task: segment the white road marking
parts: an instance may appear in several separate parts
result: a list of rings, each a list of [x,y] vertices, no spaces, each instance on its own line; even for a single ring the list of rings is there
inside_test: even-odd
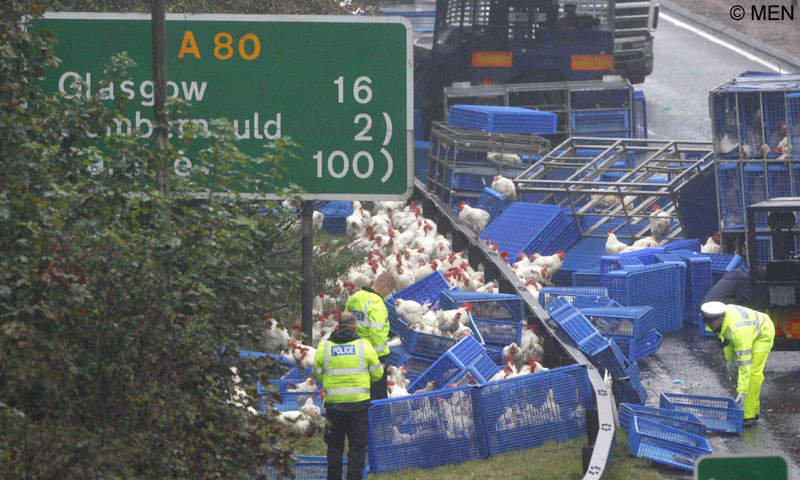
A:
[[[732,44],[718,38],[708,33],[679,20],[663,12],[663,10],[659,13],[659,17],[667,21],[680,28],[682,28],[698,35],[713,43],[717,44],[734,52],[752,61],[781,74],[782,70],[779,66],[769,62]]]

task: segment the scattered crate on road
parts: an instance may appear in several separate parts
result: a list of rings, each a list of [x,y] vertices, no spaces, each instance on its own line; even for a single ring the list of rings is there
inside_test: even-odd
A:
[[[692,471],[696,460],[699,456],[711,454],[712,450],[707,440],[703,437],[689,433],[639,417],[634,417],[632,427],[628,431],[628,440],[630,453],[635,456],[645,458],[660,463],[686,470]]]
[[[730,398],[691,395],[672,393],[662,393],[660,397],[660,407],[678,411],[689,412],[697,416],[705,425],[707,430],[732,433],[741,433],[743,424],[743,408]]]
[[[522,298],[516,295],[472,292],[457,290],[442,291],[439,304],[441,309],[456,309],[468,302],[471,306],[471,315],[486,344],[505,346],[513,342],[519,344],[520,342],[525,319],[525,310]]]
[[[705,426],[695,415],[691,413],[627,403],[621,403],[618,410],[620,427],[624,430],[628,431],[633,422],[633,417],[636,416],[696,435],[701,436],[705,436]]]
[[[625,356],[631,362],[635,362],[644,357],[653,354],[658,350],[662,343],[664,338],[658,331],[654,330],[638,339],[634,339],[626,336],[611,336],[610,338],[614,339],[618,346]]]
[[[638,339],[656,329],[656,322],[655,313],[652,307],[644,306],[634,306],[632,307],[596,308],[581,309],[581,312],[597,329],[602,335],[624,336],[630,339]]]
[[[683,287],[684,277],[683,270],[679,265],[671,264],[655,264],[614,271],[609,274],[609,296],[625,306],[652,306],[657,320],[656,328],[661,334],[682,328],[683,318]]]

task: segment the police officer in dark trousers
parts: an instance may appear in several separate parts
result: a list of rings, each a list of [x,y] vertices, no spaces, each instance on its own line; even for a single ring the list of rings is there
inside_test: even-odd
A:
[[[389,272],[384,272],[377,276],[370,287],[363,288],[352,295],[346,303],[345,310],[353,314],[357,320],[357,332],[360,337],[368,340],[376,352],[381,362],[384,366],[390,352],[387,342],[390,326],[388,318],[388,312],[383,299],[393,292],[396,286],[393,274]],[[385,370],[382,378],[373,384],[371,390],[371,400],[387,399],[387,381]]]
[[[317,349],[314,365],[314,375],[322,385],[325,392],[324,408],[329,423],[326,427],[324,438],[328,446],[327,455],[328,467],[327,480],[342,480],[344,444],[346,435],[349,447],[348,456],[347,480],[361,480],[363,471],[368,437],[368,409],[370,405],[370,385],[383,377],[384,369],[375,351],[370,342],[359,337],[356,331],[357,321],[354,315],[345,311],[340,318],[338,327],[327,340],[321,342]]]

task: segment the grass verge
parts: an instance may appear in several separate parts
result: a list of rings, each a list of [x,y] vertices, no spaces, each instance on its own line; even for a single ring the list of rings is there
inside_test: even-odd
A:
[[[581,449],[587,440],[582,437],[565,443],[548,443],[538,448],[513,452],[490,458],[424,470],[410,469],[379,475],[369,475],[369,479],[382,480],[447,480],[451,479],[502,480],[518,479],[543,480],[570,480],[583,478],[581,463]],[[629,452],[625,432],[617,429],[615,450],[610,469],[605,478],[609,480],[663,480],[675,477],[676,470],[671,476],[666,476],[648,460],[633,457]],[[320,434],[313,437],[297,440],[295,454],[306,455],[326,456],[326,446]]]

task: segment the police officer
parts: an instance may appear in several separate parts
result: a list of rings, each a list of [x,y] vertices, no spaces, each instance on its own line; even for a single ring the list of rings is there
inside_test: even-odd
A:
[[[737,305],[729,305],[715,301],[702,304],[701,309],[707,329],[714,332],[723,343],[724,347],[723,351],[731,372],[738,365],[737,397],[735,401],[744,407],[744,426],[751,426],[758,421],[760,413],[760,395],[766,361],[773,345],[775,332],[773,322],[767,314]]]
[[[388,312],[384,303],[383,299],[393,292],[395,285],[395,278],[390,272],[384,272],[376,277],[371,287],[366,287],[353,294],[346,303],[345,310],[351,313],[356,317],[358,324],[357,332],[360,337],[369,341],[376,352],[380,361],[385,367],[385,362],[390,352],[389,348],[386,344],[389,332]],[[372,384],[370,397],[374,400],[387,398],[387,380],[385,370],[384,374],[380,380]]]
[[[370,405],[370,385],[384,376],[383,367],[369,341],[360,338],[356,332],[357,324],[356,318],[347,311],[340,316],[339,325],[328,340],[321,342],[317,349],[314,365],[314,375],[322,385],[325,392],[324,406],[328,423],[325,430],[324,439],[328,446],[327,455],[328,467],[327,480],[342,480],[344,442],[346,436],[349,447],[348,458],[347,480],[361,480],[363,471],[368,437],[368,409]]]

